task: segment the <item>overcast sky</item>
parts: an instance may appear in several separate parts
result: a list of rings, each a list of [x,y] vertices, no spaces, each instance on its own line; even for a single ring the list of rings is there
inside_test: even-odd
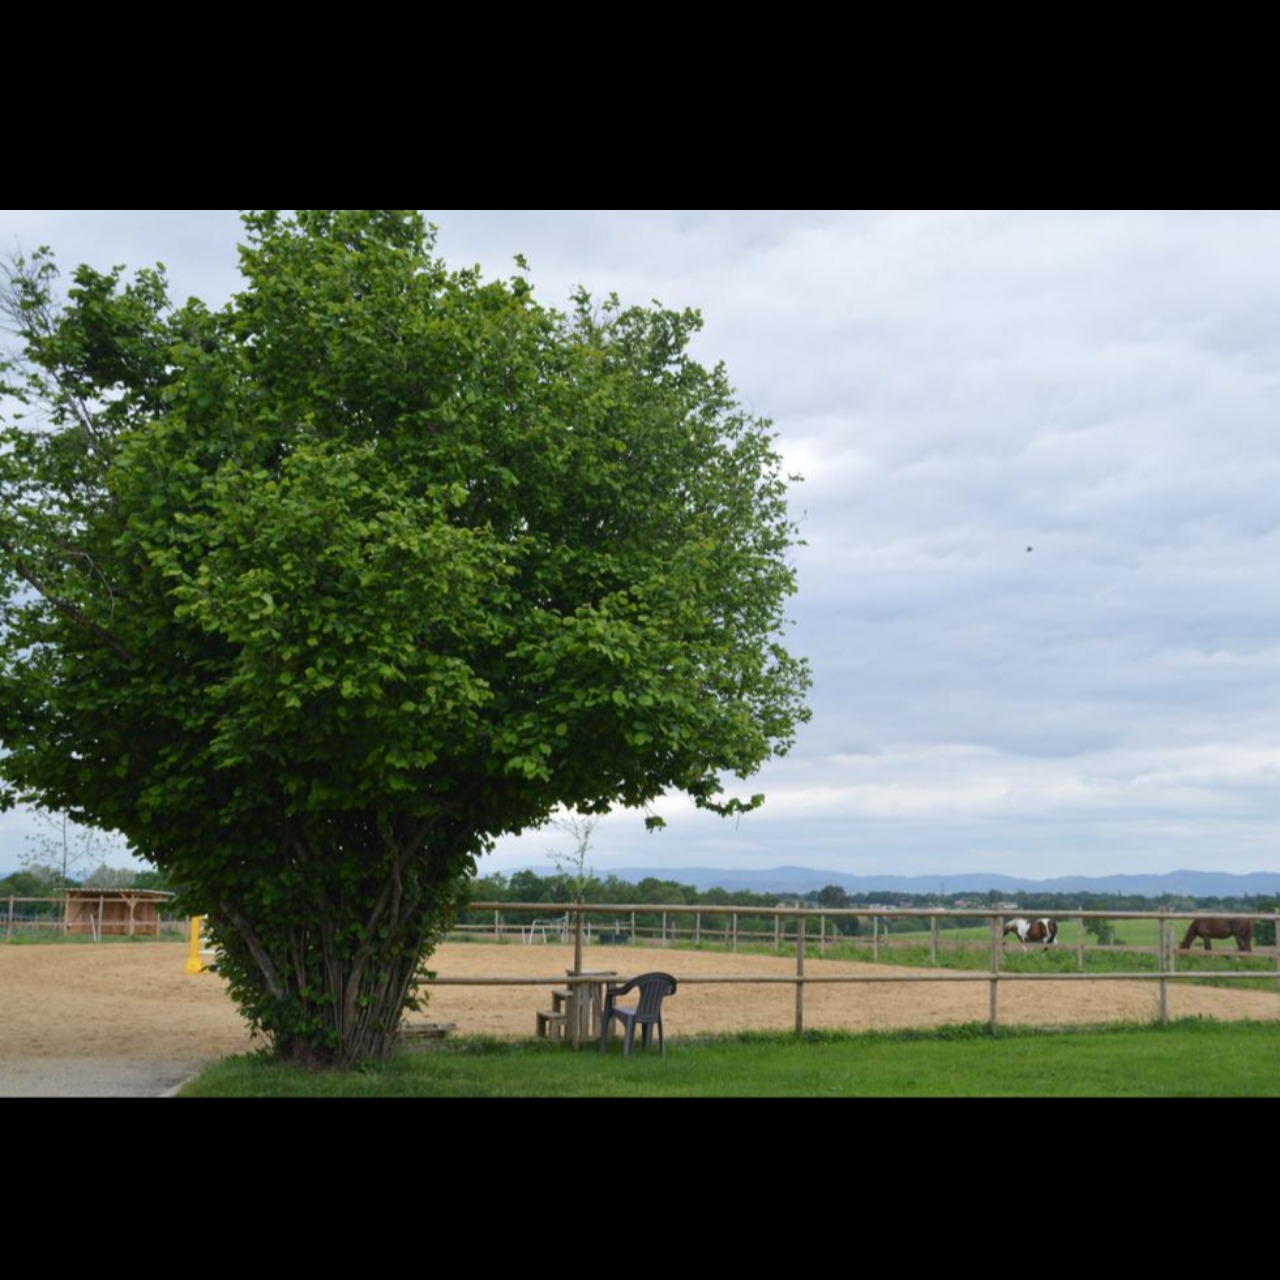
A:
[[[812,661],[814,717],[788,758],[772,763],[750,787],[768,795],[762,811],[725,823],[674,799],[655,807],[671,825],[650,836],[638,815],[616,813],[598,826],[588,860],[594,869],[806,865],[854,874],[996,872],[1039,878],[1180,870],[1280,871],[1280,602],[1275,584],[1280,538],[1280,212],[668,211],[429,211],[444,259],[505,277],[523,253],[542,302],[561,306],[577,284],[630,302],[699,307],[706,322],[695,351],[706,362],[723,360],[747,407],[773,421],[788,467],[807,477],[791,496],[804,539],[788,646]],[[63,267],[166,264],[175,295],[222,303],[236,287],[237,211],[0,210],[0,252],[51,244]],[[484,869],[553,868],[547,853],[568,851],[564,837],[542,832],[502,843]],[[0,816],[0,875],[15,868],[30,817]]]

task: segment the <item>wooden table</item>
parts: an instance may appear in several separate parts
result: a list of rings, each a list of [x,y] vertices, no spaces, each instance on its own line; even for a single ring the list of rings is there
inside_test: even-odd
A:
[[[570,997],[567,1004],[569,1038],[576,1043],[599,1037],[603,1018],[604,995],[609,979],[617,977],[617,971],[609,970],[566,970],[567,977],[585,980],[570,983]]]

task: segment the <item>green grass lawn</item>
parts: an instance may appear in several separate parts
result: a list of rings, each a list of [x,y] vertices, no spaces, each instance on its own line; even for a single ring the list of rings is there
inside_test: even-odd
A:
[[[866,1034],[808,1033],[801,1037],[757,1033],[668,1043],[666,1058],[638,1051],[627,1061],[616,1041],[607,1054],[536,1041],[458,1040],[425,1050],[401,1053],[389,1067],[344,1074],[309,1073],[248,1055],[220,1062],[182,1090],[182,1097],[898,1097],[1280,1097],[1280,1023],[1225,1023],[1186,1019],[1175,1023],[1058,1031],[1009,1030],[991,1034],[984,1024],[928,1031]]]
[[[16,930],[11,938],[0,933],[0,944],[17,946],[72,945],[101,945],[153,943],[159,942],[186,943],[186,934],[179,928],[162,928],[160,933],[138,934],[131,937],[123,934],[107,934],[99,939],[89,934],[68,934],[56,927]]]

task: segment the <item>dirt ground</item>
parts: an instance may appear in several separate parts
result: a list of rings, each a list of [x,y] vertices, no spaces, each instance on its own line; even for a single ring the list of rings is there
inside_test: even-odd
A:
[[[211,1061],[255,1048],[219,977],[186,974],[187,947],[177,943],[110,943],[101,945],[0,945],[0,1096],[158,1096]],[[792,984],[748,982],[747,978],[793,976],[793,958],[592,945],[584,957],[584,969],[616,969],[621,977],[658,969],[675,975],[680,988],[663,1008],[668,1038],[739,1029],[784,1030],[795,1026],[796,1000]],[[538,1010],[551,1007],[550,993],[573,964],[572,946],[461,944],[444,945],[430,962],[438,977],[427,1010],[409,1021],[454,1023],[460,1035],[532,1036]],[[805,988],[803,1008],[805,1028],[884,1029],[987,1020],[990,988],[982,979],[930,983],[888,982],[847,984],[811,982]],[[1155,982],[1060,980],[1001,982],[998,1009],[1001,1024],[1046,1026],[1154,1019],[1159,1013],[1159,987]],[[1280,995],[1171,983],[1167,994],[1170,1017],[1202,1016],[1223,1019],[1280,1018]],[[809,956],[805,977],[889,973],[899,978],[929,972],[822,960]],[[514,977],[528,986],[448,985],[448,980]],[[713,984],[709,978],[733,978],[732,984]]]

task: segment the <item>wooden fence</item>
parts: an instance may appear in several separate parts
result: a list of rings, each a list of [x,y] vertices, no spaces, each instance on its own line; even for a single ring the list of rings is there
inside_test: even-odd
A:
[[[1015,908],[992,909],[892,908],[820,909],[789,907],[745,908],[638,904],[634,905],[570,904],[557,908],[563,925],[556,939],[575,941],[574,967],[568,978],[437,978],[422,985],[567,985],[574,989],[595,982],[583,969],[583,949],[605,936],[616,942],[651,943],[636,925],[641,918],[661,916],[658,946],[682,941],[682,931],[669,924],[676,918],[693,917],[692,927],[683,931],[684,938],[711,943],[711,935],[703,936],[700,917],[731,917],[728,933],[735,950],[746,937],[737,927],[741,918],[774,920],[774,946],[793,946],[796,965],[794,975],[674,977],[683,984],[787,984],[795,986],[795,1032],[804,1031],[804,995],[807,984],[839,984],[983,982],[989,986],[989,1027],[999,1027],[999,986],[1009,982],[1152,981],[1159,983],[1159,1021],[1168,1021],[1168,984],[1182,980],[1257,980],[1259,969],[1177,972],[1177,926],[1192,919],[1243,919],[1272,922],[1280,942],[1280,913],[1063,911],[1053,914],[1059,925],[1057,946],[1063,946],[1062,922],[1075,920],[1077,973],[1010,972],[1003,969],[1005,923],[1018,918],[1044,918]],[[933,963],[938,962],[942,919],[989,923],[989,942],[976,944],[989,951],[989,965],[983,970],[904,974],[813,975],[805,972],[811,941],[818,944],[819,954],[838,936],[842,943],[863,943],[862,938],[827,933],[827,921],[849,916],[871,920],[871,960],[877,963],[882,949],[893,948],[888,922],[919,919],[928,930]],[[1093,945],[1109,952],[1142,950],[1157,957],[1156,971],[1085,972],[1086,921],[1157,920],[1157,946],[1144,948]],[[506,923],[505,917],[547,910],[547,904],[477,903],[470,912],[493,912],[492,926],[472,926],[467,935],[532,942],[530,927]],[[1274,944],[1249,954],[1275,957],[1275,975],[1280,982],[1280,947]],[[591,917],[608,917],[608,929],[590,928]],[[959,940],[952,946],[975,946]]]

